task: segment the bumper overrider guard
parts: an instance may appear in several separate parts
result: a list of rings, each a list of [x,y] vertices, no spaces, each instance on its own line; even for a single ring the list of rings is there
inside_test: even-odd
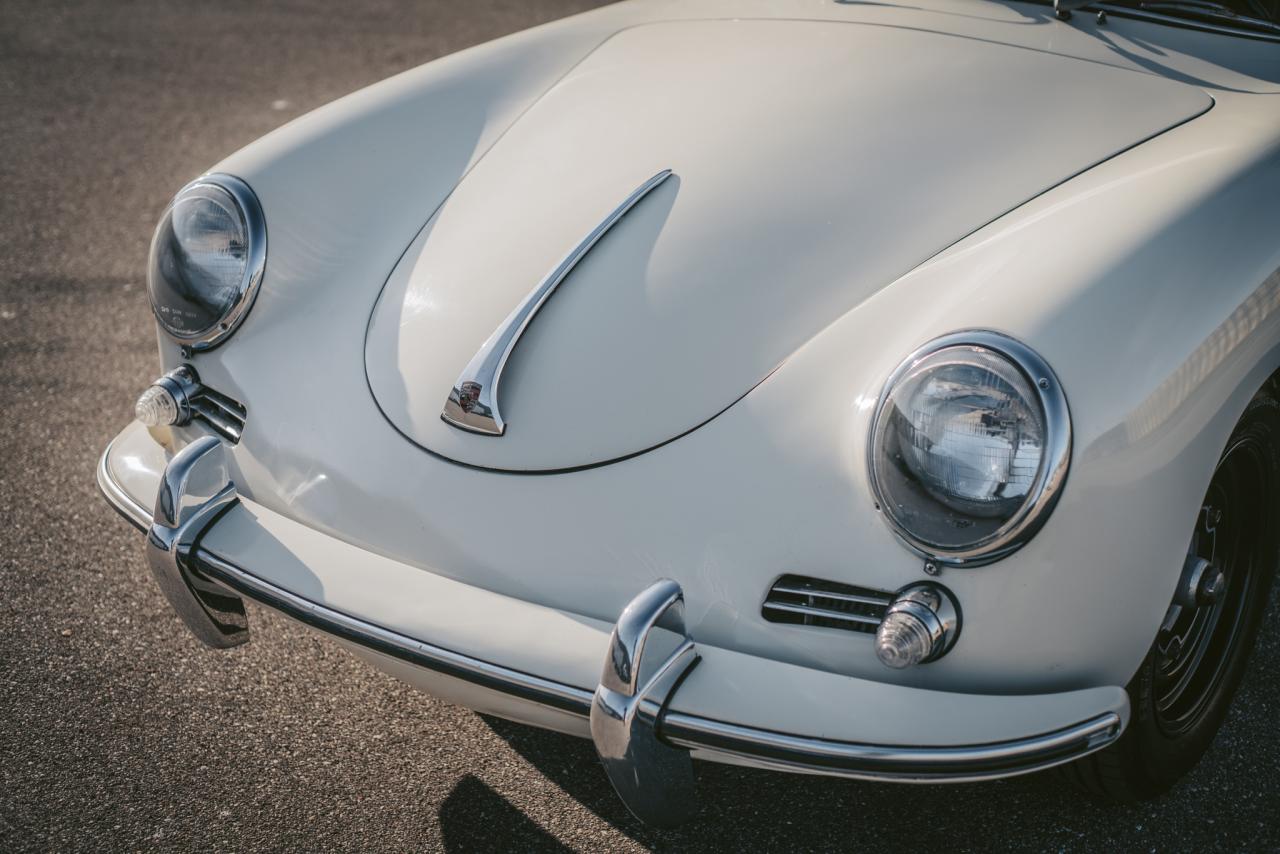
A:
[[[696,645],[685,629],[683,595],[678,583],[662,578],[641,592],[626,606],[613,630],[601,679],[595,692],[488,662],[410,637],[306,599],[262,579],[201,547],[201,535],[238,501],[220,440],[203,436],[175,455],[165,469],[151,515],[113,479],[104,453],[97,480],[110,505],[147,534],[148,561],[163,593],[194,635],[212,648],[229,648],[249,641],[243,598],[249,598],[336,637],[405,662],[529,702],[588,718],[591,735],[609,778],[628,808],[639,818],[654,825],[675,825],[692,817],[697,809],[691,751],[707,751],[761,767],[864,779],[910,782],[964,782],[1026,773],[1066,762],[1108,745],[1121,734],[1121,715],[1110,711],[1074,725],[1032,737],[994,743],[939,747],[872,745],[794,735],[724,722],[670,710],[670,701],[699,660]]]

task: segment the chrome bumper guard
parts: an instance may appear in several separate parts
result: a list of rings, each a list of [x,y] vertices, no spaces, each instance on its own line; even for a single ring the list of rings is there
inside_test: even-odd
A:
[[[192,552],[200,535],[237,500],[235,488],[228,473],[222,443],[214,437],[205,436],[190,444],[170,462],[163,473],[153,518],[147,537],[147,557],[154,576],[162,592],[187,626],[199,640],[214,648],[228,648],[248,642],[248,627],[243,600],[192,571]]]
[[[609,778],[626,806],[641,820],[659,826],[674,826],[692,817],[698,809],[691,751],[735,758],[760,767],[872,780],[907,782],[968,782],[1032,772],[1073,760],[1112,743],[1121,734],[1121,717],[1112,711],[1056,731],[1013,741],[949,747],[922,747],[863,744],[781,733],[719,721],[670,710],[671,699],[700,658],[685,627],[682,590],[676,582],[663,578],[640,593],[626,606],[613,630],[600,684],[592,691],[518,671],[420,641],[299,597],[200,547],[200,535],[238,500],[219,440],[207,436],[183,448],[167,465],[152,516],[113,480],[104,454],[97,481],[108,502],[130,522],[147,532],[148,560],[161,590],[193,634],[212,648],[229,648],[249,641],[244,596],[329,634],[399,660],[514,697],[589,719],[591,736]]]
[[[683,594],[677,582],[664,578],[650,586],[628,604],[613,629],[600,683],[596,689],[590,711],[590,729],[595,748],[616,791],[632,813],[645,822],[660,826],[675,826],[693,817],[696,810],[696,785],[689,751],[665,743],[658,732],[667,704],[679,684],[700,659],[684,625]]]

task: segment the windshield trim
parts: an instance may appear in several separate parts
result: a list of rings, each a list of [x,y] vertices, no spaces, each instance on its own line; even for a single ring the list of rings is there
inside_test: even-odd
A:
[[[1273,33],[1251,28],[1244,24],[1235,26],[1225,21],[1219,22],[1185,17],[1128,5],[1119,5],[1101,0],[1073,7],[1076,12],[1105,12],[1108,17],[1115,17],[1165,25],[1188,30],[1207,32],[1271,43],[1280,43],[1280,33]],[[1053,6],[1053,0],[1022,0],[1039,5]]]
[[[1110,4],[1104,1],[1085,6],[1084,9],[1095,11],[1105,11],[1108,16],[1158,23],[1186,29],[1209,32],[1275,43],[1280,43],[1280,33],[1270,33],[1250,28],[1244,25],[1234,26],[1225,22],[1213,22],[1183,17],[1145,9]]]

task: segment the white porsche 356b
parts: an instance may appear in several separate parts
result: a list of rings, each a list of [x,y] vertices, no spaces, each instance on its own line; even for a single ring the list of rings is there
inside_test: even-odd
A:
[[[104,452],[97,478],[110,503],[141,528],[158,584],[196,637],[216,648],[247,642],[246,599],[291,615],[424,690],[484,712],[591,738],[619,795],[642,820],[671,825],[695,810],[693,758],[877,780],[981,780],[1055,766],[1102,796],[1133,800],[1163,791],[1195,764],[1224,718],[1263,618],[1280,532],[1280,41],[1275,1],[1109,3],[1076,10],[993,0],[854,3],[831,0],[657,0],[616,5],[490,43],[395,77],[297,120],[229,158],[181,190],[159,222],[148,263],[162,374],[137,400],[137,417]]]

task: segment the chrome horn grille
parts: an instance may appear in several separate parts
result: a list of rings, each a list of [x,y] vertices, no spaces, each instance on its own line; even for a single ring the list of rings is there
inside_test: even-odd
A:
[[[864,633],[874,635],[894,598],[894,593],[796,575],[783,575],[771,587],[762,606],[762,616],[770,622],[823,627]]]

